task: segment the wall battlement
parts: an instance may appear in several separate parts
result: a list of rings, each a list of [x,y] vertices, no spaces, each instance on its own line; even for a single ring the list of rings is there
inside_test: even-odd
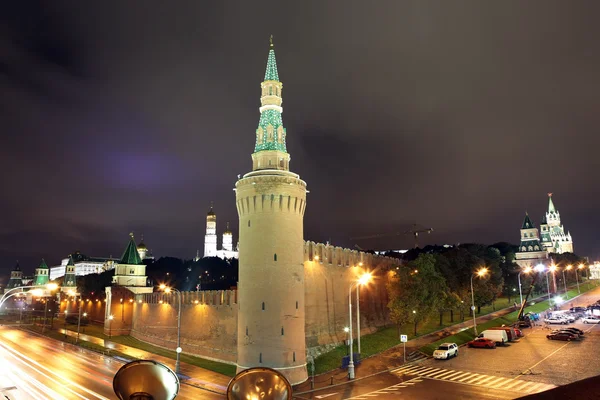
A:
[[[372,266],[381,264],[392,265],[400,265],[400,260],[395,258],[367,253],[328,244],[318,243],[311,241],[304,241],[304,261],[317,261],[321,264],[326,265],[350,267],[358,266],[361,262],[363,266]],[[314,258],[318,256],[318,260]]]
[[[207,291],[191,291],[181,292],[181,303],[182,307],[188,305],[198,305],[198,304],[210,306],[230,306],[237,305],[237,290],[211,290]],[[178,301],[176,293],[153,292],[153,293],[142,294],[136,295],[136,302],[140,302],[148,304],[168,304],[176,307]]]

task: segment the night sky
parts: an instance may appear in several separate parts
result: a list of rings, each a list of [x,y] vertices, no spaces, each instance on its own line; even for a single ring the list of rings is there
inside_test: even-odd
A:
[[[220,234],[230,220],[237,241],[237,218],[233,188],[238,174],[249,172],[259,114],[260,83],[264,76],[269,38],[273,34],[283,94],[284,119],[292,170],[307,181],[309,190],[304,239],[351,247],[356,243],[365,248],[409,248],[413,238],[406,236],[356,242],[349,237],[406,230],[415,222],[435,229],[421,244],[519,242],[519,231],[526,209],[538,226],[547,206],[547,192],[551,192],[566,229],[573,235],[576,254],[598,257],[599,196],[600,56],[600,2],[446,1],[170,1],[122,2],[5,2],[0,13],[0,80],[1,178],[0,275],[4,279],[17,260],[29,275],[43,256],[53,266],[75,249],[91,256],[121,256],[130,233],[141,234],[156,256],[191,258],[203,247],[206,213],[214,200]]]

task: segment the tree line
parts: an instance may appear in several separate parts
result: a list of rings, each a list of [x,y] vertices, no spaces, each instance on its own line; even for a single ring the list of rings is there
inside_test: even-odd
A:
[[[388,305],[391,321],[399,326],[413,323],[415,336],[419,325],[427,322],[432,318],[439,317],[440,326],[445,313],[450,313],[450,321],[454,323],[455,311],[462,322],[472,306],[471,279],[473,283],[474,304],[479,314],[482,306],[495,305],[496,300],[501,296],[519,303],[518,273],[522,270],[515,262],[515,257],[518,247],[508,243],[497,243],[491,246],[479,244],[465,244],[454,246],[428,246],[422,249],[413,249],[400,256],[403,264],[392,272],[387,284],[389,301]],[[568,264],[575,265],[586,261],[573,253],[552,255],[552,260],[548,260],[547,264],[554,263],[560,268]],[[523,294],[529,289],[533,276],[522,274],[521,279]],[[534,287],[534,292],[546,291],[546,279],[538,279]],[[575,282],[574,273],[566,274],[567,286]],[[477,270],[486,269],[486,274],[482,276],[476,275]],[[557,281],[562,282],[562,273],[556,275]]]

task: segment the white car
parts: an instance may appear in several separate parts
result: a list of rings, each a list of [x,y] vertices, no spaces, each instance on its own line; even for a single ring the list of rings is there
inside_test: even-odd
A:
[[[580,321],[586,324],[593,323],[600,323],[600,318],[593,316],[587,316],[583,318]]]
[[[566,324],[569,322],[565,319],[563,318],[553,317],[549,317],[551,318],[544,319],[544,322],[548,324]]]
[[[436,359],[448,359],[451,357],[456,357],[458,354],[458,345],[455,343],[443,343],[434,351],[433,356]]]

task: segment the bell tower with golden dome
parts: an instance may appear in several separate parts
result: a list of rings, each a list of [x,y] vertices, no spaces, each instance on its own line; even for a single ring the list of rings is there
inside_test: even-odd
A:
[[[239,256],[237,360],[237,371],[260,366],[273,368],[284,374],[291,384],[297,384],[307,380],[305,332],[305,286],[303,259],[303,218],[306,206],[306,183],[296,174],[289,171],[290,156],[286,147],[286,132],[282,120],[282,84],[279,79],[273,43],[271,38],[265,77],[261,85],[261,102],[259,123],[256,132],[256,146],[252,155],[253,171],[246,174],[236,182],[236,205],[239,217]]]

